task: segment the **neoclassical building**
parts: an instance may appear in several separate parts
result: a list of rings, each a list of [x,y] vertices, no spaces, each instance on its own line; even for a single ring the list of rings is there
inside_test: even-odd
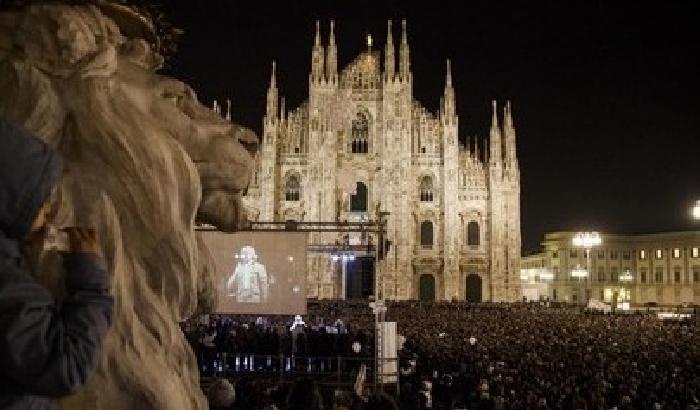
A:
[[[385,259],[378,264],[359,258],[344,267],[329,254],[309,253],[307,291],[309,297],[334,298],[365,296],[372,291],[375,271],[384,296],[390,299],[416,299],[506,301],[520,299],[520,179],[516,148],[516,137],[509,103],[504,104],[501,116],[494,100],[488,148],[480,150],[478,140],[461,146],[458,136],[458,119],[449,59],[446,65],[443,96],[437,113],[430,112],[413,98],[408,37],[404,20],[397,55],[390,20],[384,53],[372,48],[371,36],[367,40],[367,49],[344,68],[338,68],[338,53],[331,21],[328,42],[322,42],[318,22],[311,57],[308,100],[290,111],[285,108],[284,98],[280,99],[274,63],[269,87],[258,168],[244,202],[249,218],[256,221],[356,221],[375,220],[377,210],[387,213],[387,234],[392,246]],[[339,240],[337,233],[312,233],[309,240],[314,243],[333,243]]]
[[[630,235],[602,234],[602,244],[589,251],[571,244],[575,232],[555,232],[545,234],[542,253],[523,258],[521,276],[523,292],[530,300],[545,297],[558,301],[579,302],[593,298],[609,303],[615,301],[641,305],[652,302],[661,305],[700,304],[700,231],[685,231]],[[573,274],[577,269],[587,271],[587,277],[577,277]]]

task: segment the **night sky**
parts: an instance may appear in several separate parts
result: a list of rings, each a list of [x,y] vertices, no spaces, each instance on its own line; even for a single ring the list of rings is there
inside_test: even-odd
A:
[[[700,65],[700,2],[566,1],[505,3],[464,1],[454,2],[425,1],[418,3],[366,1],[219,1],[171,2],[162,6],[171,21],[184,30],[178,53],[165,71],[193,85],[203,103],[232,98],[234,120],[260,133],[272,59],[277,60],[279,94],[286,96],[287,108],[294,108],[308,97],[308,77],[316,18],[321,20],[323,42],[327,42],[329,19],[335,18],[340,70],[365,48],[365,34],[373,34],[375,48],[384,48],[387,18],[394,21],[394,44],[399,44],[401,18],[407,18],[415,98],[435,112],[444,86],[445,58],[451,58],[460,120],[460,138],[488,135],[491,99],[512,100],[521,170],[523,251],[537,250],[545,232],[556,230],[597,230],[614,233],[628,233],[699,229],[700,223],[691,221],[689,209],[695,199],[700,199]]]

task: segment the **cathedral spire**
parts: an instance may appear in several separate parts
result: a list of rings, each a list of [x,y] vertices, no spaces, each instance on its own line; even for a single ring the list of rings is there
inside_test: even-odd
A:
[[[320,35],[320,23],[317,19],[316,24],[316,30],[314,44],[312,51],[312,63],[311,82],[319,82],[323,81],[324,77],[325,66],[324,61],[324,49],[321,44]]]
[[[267,102],[266,119],[269,121],[274,121],[277,117],[277,112],[278,92],[276,84],[276,63],[274,60],[272,63],[272,71],[271,75],[270,84],[267,93]]]
[[[447,59],[446,64],[446,77],[444,93],[444,108],[443,112],[448,123],[451,123],[455,116],[455,100],[454,89],[452,83],[451,64],[449,59]]]
[[[388,19],[387,28],[387,37],[385,49],[385,78],[389,81],[393,81],[395,73],[395,52],[393,43],[392,30],[392,21]]]
[[[498,123],[497,108],[497,104],[496,100],[492,100],[492,120],[490,132],[490,162],[492,166],[496,166],[500,167],[502,164],[502,141],[501,130]]]
[[[316,28],[315,37],[314,46],[321,46],[320,33],[320,23],[318,19],[316,22]]]
[[[504,134],[506,151],[505,153],[507,166],[513,168],[517,168],[516,139],[516,135],[512,117],[511,106],[510,101],[507,101],[504,111]]]
[[[335,40],[334,27],[334,20],[330,20],[330,27],[329,44],[327,49],[326,60],[326,77],[329,82],[336,83],[338,75],[337,72],[337,48]]]
[[[446,86],[445,84],[446,89],[448,88],[452,88],[452,81],[451,68],[451,64],[450,59],[446,59],[446,68],[447,66],[446,73]]]
[[[406,20],[404,18],[402,21],[402,35],[400,48],[399,65],[399,73],[400,77],[403,81],[407,81],[410,77],[410,55],[408,42],[407,35]]]

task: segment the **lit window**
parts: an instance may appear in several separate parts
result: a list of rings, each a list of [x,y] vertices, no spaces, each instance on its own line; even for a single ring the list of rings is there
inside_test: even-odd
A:
[[[655,255],[656,259],[662,259],[663,255],[663,251],[661,249],[657,249],[655,252]]]
[[[700,257],[700,248],[696,247],[694,247],[692,248],[692,252],[691,254],[693,258],[697,258]]]
[[[680,256],[681,252],[679,248],[674,248],[673,251],[673,258],[677,259],[681,257]]]
[[[646,256],[646,251],[644,250],[640,250],[639,253],[639,259],[644,260],[645,260],[647,255]]]

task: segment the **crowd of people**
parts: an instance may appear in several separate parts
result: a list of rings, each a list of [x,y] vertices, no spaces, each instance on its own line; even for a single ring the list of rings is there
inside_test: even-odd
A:
[[[397,322],[397,330],[401,341],[399,391],[396,400],[400,408],[469,409],[700,409],[700,340],[695,319],[677,321],[660,319],[655,315],[642,312],[616,315],[587,312],[572,306],[551,307],[528,303],[506,304],[424,303],[410,302],[389,303],[385,320]],[[309,303],[302,334],[305,342],[294,344],[293,316],[283,316],[262,318],[247,316],[212,317],[208,325],[190,325],[188,334],[197,352],[201,353],[207,349],[235,354],[294,354],[313,357],[336,355],[373,355],[374,315],[366,302],[321,301]],[[253,391],[269,398],[255,403],[273,403],[271,392],[279,392],[282,387],[274,377],[266,376],[265,388],[241,389],[237,382],[236,390],[241,401]],[[353,400],[335,400],[340,396],[326,394],[326,401],[341,407]],[[360,343],[359,353],[352,347],[355,341]],[[244,376],[244,386],[250,376]],[[302,361],[302,369],[309,363]]]

